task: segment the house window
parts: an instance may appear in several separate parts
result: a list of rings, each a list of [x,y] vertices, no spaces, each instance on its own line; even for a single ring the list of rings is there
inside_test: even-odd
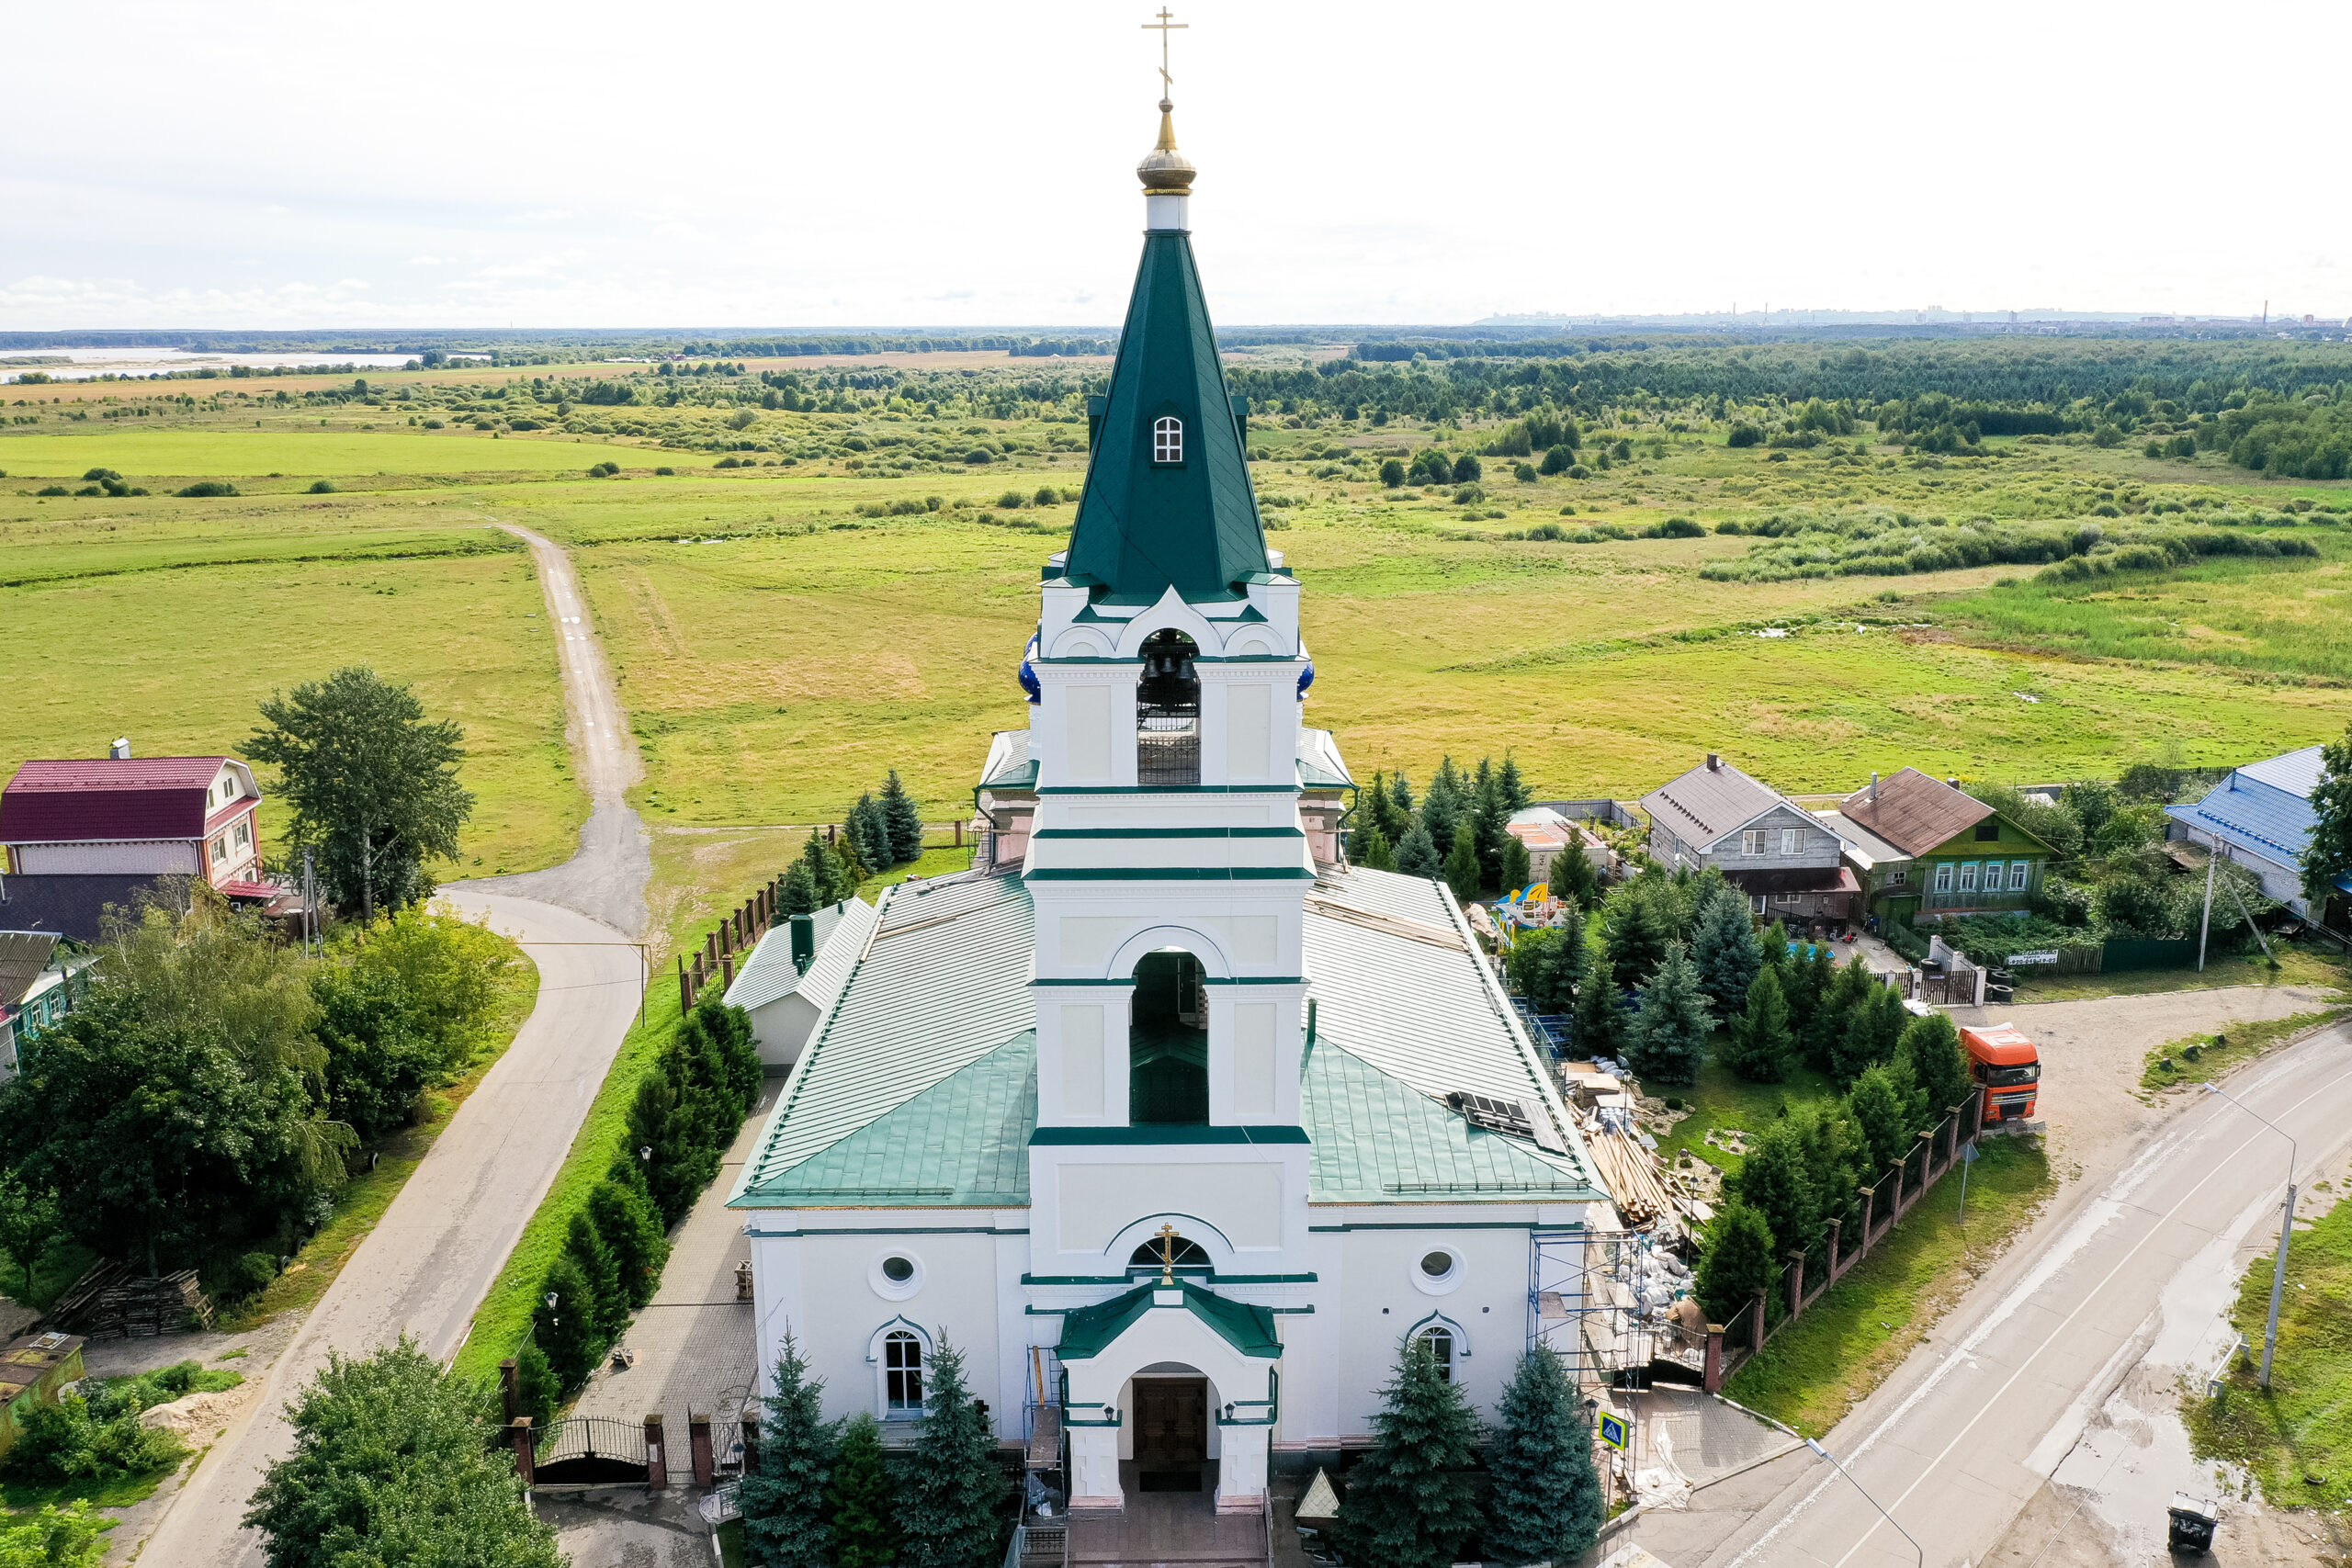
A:
[[[1794,893],[1787,893],[1783,892],[1775,896],[1777,902],[1784,906],[1792,906],[1797,903],[1799,896]]]
[[[1806,830],[1800,829],[1785,828],[1781,830],[1781,852],[1786,855],[1797,853],[1804,844]]]
[[[1172,416],[1162,416],[1155,421],[1153,427],[1154,449],[1154,462],[1159,464],[1181,464],[1183,460],[1183,436],[1182,421]]]
[[[1742,832],[1742,853],[1751,855],[1764,852],[1766,829],[1747,829]]]
[[[2010,863],[2008,874],[2008,891],[2020,892],[2027,890],[2030,871],[2030,863],[2026,861],[2015,861]]]
[[[902,1330],[890,1333],[886,1338],[884,1348],[886,1414],[901,1418],[920,1416],[923,1407],[922,1346],[914,1334]]]
[[[1450,1382],[1453,1377],[1454,1356],[1454,1336],[1449,1328],[1441,1325],[1429,1328],[1419,1336],[1419,1341],[1429,1348],[1436,1363],[1438,1373],[1442,1381]]]
[[[1974,831],[1974,840],[1980,842],[1989,842],[1997,841],[1999,835],[1999,824],[1997,818],[1990,818],[1976,825]]]
[[[1884,885],[1891,886],[1901,886],[1908,884],[1907,867],[1895,867],[1888,872]]]
[[[210,846],[212,858],[217,861],[226,860],[228,854],[226,835],[214,840]]]
[[[1952,864],[1949,863],[1939,863],[1935,869],[1934,891],[1939,894],[1951,892],[1952,885]]]
[[[1973,892],[1977,886],[1978,867],[1977,863],[1963,863],[1959,869],[1959,889],[1963,892]]]
[[[251,842],[250,824],[246,821],[240,821],[236,826],[234,832],[234,840],[237,847],[242,850]]]

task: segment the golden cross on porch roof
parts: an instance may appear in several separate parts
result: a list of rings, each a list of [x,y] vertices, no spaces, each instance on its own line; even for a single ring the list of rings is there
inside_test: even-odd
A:
[[[1157,1234],[1159,1239],[1163,1269],[1161,1286],[1172,1286],[1176,1284],[1173,1273],[1173,1243],[1179,1237],[1171,1224],[1165,1222]]]
[[[1190,25],[1171,22],[1172,13],[1163,6],[1156,21],[1140,25],[1146,30],[1159,30],[1162,34],[1163,61],[1160,72],[1163,78],[1163,96],[1172,96],[1172,79],[1169,72],[1169,33],[1172,30],[1186,30]]]

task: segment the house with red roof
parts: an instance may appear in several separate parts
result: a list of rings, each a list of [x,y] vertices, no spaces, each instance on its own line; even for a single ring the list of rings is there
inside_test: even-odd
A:
[[[261,795],[247,763],[229,756],[132,758],[125,742],[107,759],[33,760],[24,763],[0,794],[0,851],[7,875],[32,878],[70,877],[141,878],[175,874],[201,877],[226,896],[266,898],[281,891],[265,879],[256,818]]]

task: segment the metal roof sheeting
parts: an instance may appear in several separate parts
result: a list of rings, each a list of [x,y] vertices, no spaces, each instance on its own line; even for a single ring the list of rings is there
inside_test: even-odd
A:
[[[2324,777],[2325,770],[2322,746],[2315,745],[2246,765],[2235,771],[2240,776],[2308,800]]]
[[[1318,1024],[1317,1041],[1306,1063],[1304,1117],[1311,1142],[1309,1190],[1315,1202],[1592,1201],[1607,1196],[1586,1172],[1589,1162],[1579,1144],[1573,1156],[1550,1156],[1521,1138],[1475,1127],[1464,1116],[1334,1043]]]
[[[752,1011],[797,992],[821,1010],[829,1009],[839,996],[878,918],[878,907],[853,897],[841,904],[820,908],[811,917],[814,957],[805,976],[796,967],[791,954],[790,918],[781,919],[763,936],[741,968],[724,998],[728,1003]]]
[[[2198,832],[2221,839],[2236,848],[2284,867],[2298,868],[2316,822],[2316,813],[2307,798],[2252,779],[2249,771],[2241,769],[2194,804],[2166,807],[2165,815]]]
[[[227,803],[218,814],[210,811],[210,789],[229,757],[34,760],[26,761],[0,794],[0,842],[20,843],[198,839],[258,804],[258,794]]]
[[[1907,766],[1894,774],[1847,797],[1838,809],[1845,818],[1913,858],[1932,850],[1994,813],[1992,808],[1950,784]]]
[[[1790,803],[1771,788],[1720,759],[1713,768],[1703,763],[1643,796],[1641,807],[1679,836],[1703,848],[1781,805]]]
[[[878,906],[876,925],[834,1006],[795,1066],[733,1195],[740,1200],[1033,1029],[1035,1011],[1030,991],[1033,916],[1027,889],[1018,879],[966,874],[889,887]],[[910,1168],[899,1179],[936,1188],[940,1181]]]

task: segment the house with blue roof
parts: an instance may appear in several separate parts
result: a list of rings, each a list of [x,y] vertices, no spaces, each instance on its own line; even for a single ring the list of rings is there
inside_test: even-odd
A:
[[[2302,858],[2317,819],[2311,797],[2324,774],[2323,747],[2316,745],[2236,768],[2197,802],[2166,807],[2169,837],[2219,849],[2223,856],[2257,873],[2264,893],[2306,919],[2316,915],[2303,891]],[[2338,890],[2352,896],[2352,875],[2337,882]]]
[[[923,1415],[934,1359],[953,1344],[1004,1442],[1044,1451],[1065,1480],[1072,1523],[1117,1512],[1135,1491],[1199,1491],[1204,1511],[1259,1515],[1271,1465],[1365,1444],[1401,1348],[1417,1339],[1487,1416],[1558,1293],[1534,1288],[1538,1258],[1576,1257],[1614,1212],[1551,1075],[1442,884],[1347,865],[1335,823],[1354,786],[1334,738],[1302,722],[1313,666],[1298,629],[1302,582],[1266,545],[1245,457],[1247,408],[1227,390],[1189,242],[1192,180],[1163,102],[1159,142],[1140,167],[1148,215],[1143,254],[1107,393],[1091,410],[1091,464],[1069,547],[1045,563],[1038,626],[1018,660],[1029,725],[992,739],[975,795],[989,830],[971,872],[889,887],[861,927],[835,926],[805,972],[787,961],[746,992],[822,999],[729,1203],[745,1219],[763,1369],[794,1335],[836,1416],[870,1411],[901,1441]]]

